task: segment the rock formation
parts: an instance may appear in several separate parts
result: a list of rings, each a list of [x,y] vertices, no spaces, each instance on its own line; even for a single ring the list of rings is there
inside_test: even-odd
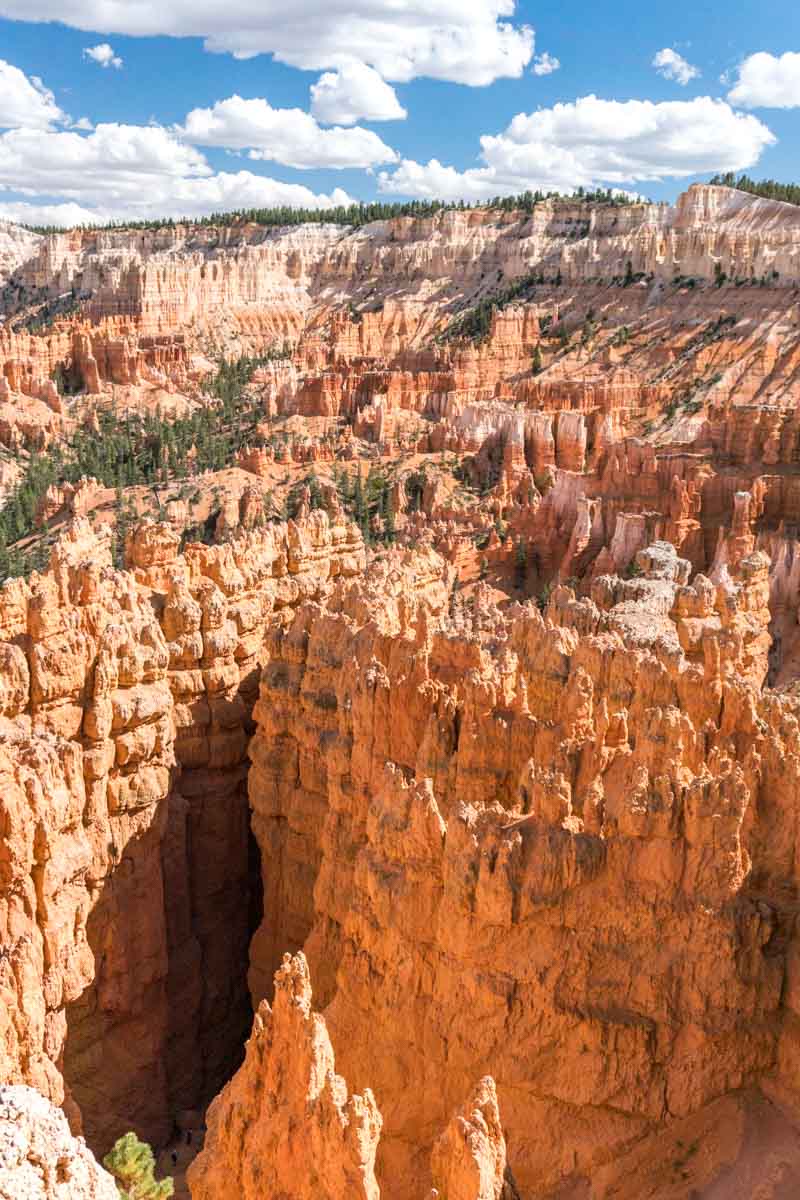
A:
[[[433,1147],[431,1169],[435,1190],[430,1194],[453,1200],[517,1200],[517,1193],[506,1165],[506,1144],[502,1129],[494,1080],[489,1075],[481,1080],[461,1112],[457,1113]]]
[[[4,1200],[118,1200],[117,1188],[113,1179],[95,1160],[82,1138],[73,1137],[63,1113],[31,1088],[23,1086],[0,1086],[0,1197]]]
[[[273,1004],[261,1001],[241,1068],[209,1108],[205,1147],[189,1169],[188,1180],[194,1200],[218,1200],[234,1193],[246,1200],[266,1193],[296,1197],[362,1197],[378,1200],[380,1191],[373,1173],[382,1120],[370,1090],[362,1096],[349,1096],[345,1081],[335,1074],[333,1050],[323,1017],[311,1010],[312,993],[306,959],[301,952],[294,957],[287,954],[275,975]],[[481,1079],[467,1103],[456,1113],[432,1149],[431,1172],[435,1185],[429,1200],[519,1200],[506,1160],[506,1148],[493,1078]]]
[[[478,1076],[493,1072],[521,1195],[549,1195],[582,1179],[624,1180],[628,1153],[645,1156],[669,1121],[708,1122],[714,1105],[732,1090],[761,1087],[774,1101],[790,1094],[794,1015],[780,995],[788,962],[781,947],[794,913],[784,891],[795,853],[782,830],[794,790],[795,702],[759,692],[760,673],[748,681],[748,638],[733,640],[740,657],[726,666],[728,635],[711,608],[674,620],[692,591],[672,546],[640,555],[642,575],[630,582],[601,580],[600,603],[554,592],[545,623],[533,605],[501,613],[481,598],[449,617],[444,567],[433,560],[377,563],[366,583],[336,589],[324,609],[302,608],[274,646],[262,687],[249,788],[265,874],[265,924],[278,931],[277,945],[260,933],[253,942],[251,980],[258,996],[279,944],[305,944],[339,1062],[352,1086],[373,1088],[385,1120],[376,1173],[394,1197],[424,1194],[432,1145]],[[696,620],[704,654],[692,660],[681,649],[682,620]],[[725,1165],[704,1160],[709,1179]]]
[[[449,210],[350,229],[312,224],[274,230],[248,223],[37,235],[0,225],[0,480],[7,519],[0,598],[0,1083],[32,1087],[63,1110],[97,1155],[130,1128],[165,1151],[176,1129],[197,1131],[209,1100],[208,1140],[190,1175],[196,1200],[236,1195],[359,1196],[399,1200],[687,1200],[781,1200],[800,1186],[797,792],[800,787],[800,419],[800,208],[699,184],[672,206],[547,199],[529,211]],[[115,459],[75,470],[76,446],[101,437],[116,416]],[[59,1151],[33,1149],[45,1190],[59,1187]],[[241,372],[235,403],[223,384]]]
[[[342,1197],[378,1200],[380,1193],[374,1175],[374,1161],[382,1121],[371,1092],[349,1096],[345,1081],[335,1073],[334,1054],[323,1018],[311,1009],[311,988],[306,958],[287,956],[275,976],[273,1007],[265,1001],[260,1005],[241,1069],[210,1107],[205,1148],[189,1170],[189,1182],[194,1200],[220,1200],[233,1194],[249,1200],[268,1195],[337,1200]]]
[[[321,595],[331,576],[357,571],[363,552],[356,532],[317,513],[303,526],[273,527],[221,548],[198,547],[187,559],[177,557],[177,540],[166,526],[144,525],[129,546],[131,573],[113,572],[108,545],[79,521],[55,551],[49,573],[6,585],[0,609],[3,725],[0,731],[0,875],[2,944],[0,1069],[5,1080],[30,1083],[66,1109],[100,1152],[131,1126],[159,1144],[168,1138],[173,1112],[207,1099],[227,1079],[252,1016],[244,986],[251,916],[245,771],[248,713],[270,625],[285,620],[299,600]]]

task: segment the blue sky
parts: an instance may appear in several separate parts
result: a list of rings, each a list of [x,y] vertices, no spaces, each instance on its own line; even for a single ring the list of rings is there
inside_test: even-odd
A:
[[[193,213],[254,204],[297,203],[320,207],[334,200],[423,196],[479,198],[529,187],[618,186],[664,200],[717,170],[743,169],[755,176],[800,181],[800,5],[789,0],[654,6],[623,0],[610,7],[578,1],[568,6],[504,0],[313,0],[153,0],[0,0],[0,218],[69,222],[84,219]]]

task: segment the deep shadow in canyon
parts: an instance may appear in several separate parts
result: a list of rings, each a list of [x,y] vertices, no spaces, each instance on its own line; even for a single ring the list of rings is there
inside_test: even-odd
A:
[[[103,1155],[120,1135],[132,1129],[158,1149],[172,1138],[177,1114],[203,1109],[240,1065],[254,1015],[247,985],[248,947],[263,912],[260,854],[251,830],[247,796],[247,764],[227,770],[185,770],[177,779],[157,819],[141,837],[132,838],[116,856],[116,865],[104,881],[88,922],[88,936],[96,967],[95,980],[68,1009],[63,1071],[71,1102],[66,1106],[74,1127],[80,1127],[95,1154]]]

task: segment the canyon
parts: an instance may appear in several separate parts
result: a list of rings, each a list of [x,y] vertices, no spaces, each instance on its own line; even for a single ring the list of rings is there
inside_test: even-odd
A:
[[[106,1197],[109,1177],[95,1164],[129,1128],[161,1151],[193,1137],[185,1194],[200,1200],[276,1195],[403,1200],[784,1200],[800,1185],[800,940],[798,936],[800,739],[800,208],[718,186],[694,185],[673,206],[579,199],[401,215],[353,229],[312,222],[278,230],[248,222],[40,233],[0,225],[0,492],[17,534],[0,596],[0,1143],[23,1147],[0,1163],[0,1195],[25,1195],[31,1161],[49,1163],[31,1196]],[[89,442],[105,438],[120,450],[113,472],[73,479],[64,468]],[[48,1150],[31,1148],[36,1118],[47,1128]],[[229,363],[245,363],[228,395]]]

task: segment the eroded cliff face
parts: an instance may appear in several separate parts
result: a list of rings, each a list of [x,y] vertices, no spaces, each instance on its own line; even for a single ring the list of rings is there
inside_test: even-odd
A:
[[[381,1193],[375,1177],[375,1159],[383,1122],[371,1091],[350,1096],[345,1079],[335,1073],[334,1053],[324,1018],[312,1009],[312,991],[307,961],[304,954],[286,955],[274,978],[274,1001],[260,1003],[242,1066],[210,1108],[205,1146],[187,1172],[193,1200],[221,1200],[234,1194],[245,1199],[266,1194],[296,1197],[360,1198],[378,1200]],[[519,1200],[506,1159],[506,1148],[494,1080],[488,1076],[480,1080],[466,1103],[455,1113],[432,1149],[431,1172],[436,1185],[426,1200]]]
[[[118,1191],[113,1178],[98,1165],[82,1138],[73,1138],[64,1114],[32,1088],[21,1086],[1,1086],[0,1091],[0,1197],[4,1200],[118,1200]]]
[[[382,1122],[372,1092],[349,1096],[345,1080],[335,1073],[334,1052],[322,1017],[311,1009],[312,994],[307,963],[302,954],[292,958],[289,954],[275,976],[273,1005],[260,1004],[242,1066],[208,1111],[206,1146],[189,1171],[189,1182],[194,1200],[220,1200],[234,1194],[248,1200],[268,1195],[290,1195],[299,1199],[352,1197],[356,1200],[379,1200],[380,1193],[374,1174],[375,1155]]]
[[[752,656],[768,621],[766,563],[756,564],[722,606],[745,617],[738,635],[705,599],[715,589],[664,543],[639,556],[640,577],[629,581],[600,578],[589,601],[556,590],[544,619],[532,604],[499,612],[479,590],[469,607],[449,599],[445,564],[388,556],[360,583],[338,586],[324,607],[303,606],[273,643],[259,701],[249,789],[265,872],[265,926],[278,922],[278,941],[304,943],[339,1064],[352,1088],[373,1088],[384,1120],[376,1173],[387,1196],[419,1196],[431,1185],[430,1152],[450,1117],[484,1073],[495,1078],[512,1167],[521,1195],[554,1196],[567,1185],[596,1196],[639,1195],[627,1175],[635,1162],[639,1189],[675,1197],[724,1177],[763,1118],[781,1129],[790,1164],[772,1182],[797,1178],[797,1136],[771,1100],[796,1102],[796,1013],[792,994],[796,847],[792,814],[797,785],[798,713],[795,699],[760,691],[765,662]],[[262,934],[254,940],[251,981],[258,991],[273,968],[276,943]],[[687,1129],[714,1129],[715,1111],[726,1135],[680,1156]]]
[[[423,1200],[642,1200],[781,1200],[800,1185],[796,797],[798,788],[800,345],[800,209],[699,186],[673,207],[545,202],[528,215],[477,209],[366,226],[79,231],[42,239],[0,231],[0,267],[15,285],[0,338],[0,442],[11,451],[0,482],[10,487],[40,450],[99,432],[98,409],[159,413],[163,422],[218,404],[206,385],[218,354],[267,353],[247,381],[248,436],[219,470],[198,471],[193,448],[177,472],[165,445],[149,503],[169,520],[140,524],[127,539],[125,571],[111,568],[114,486],[61,479],[40,497],[33,536],[47,542],[74,517],[45,571],[3,586],[0,604],[0,1079],[31,1086],[62,1107],[98,1154],[128,1128],[164,1147],[182,1113],[193,1131],[210,1097],[209,1141],[190,1178],[199,1200],[271,1191]],[[182,538],[199,515],[210,546]]]
[[[317,514],[303,526],[275,527],[216,550],[198,546],[184,558],[177,555],[177,540],[167,527],[145,525],[129,545],[130,572],[112,570],[109,544],[79,522],[57,548],[48,574],[8,584],[2,593],[2,696],[0,890],[2,894],[2,1078],[31,1084],[64,1108],[99,1153],[130,1126],[160,1145],[170,1137],[174,1112],[204,1103],[228,1079],[253,1016],[245,986],[248,940],[260,906],[257,865],[252,862],[244,778],[249,712],[270,624],[286,620],[298,601],[322,594],[334,576],[356,572],[364,559],[356,531]]]
[[[9,277],[23,265],[36,256],[41,240],[40,236],[30,232],[16,225],[4,221],[0,223],[0,287],[4,287]]]
[[[243,224],[222,229],[186,226],[131,232],[123,230],[74,231],[37,238],[32,234],[23,267],[29,284],[60,294],[70,289],[92,296],[92,317],[128,314],[142,317],[149,333],[227,308],[235,312],[252,304],[280,298],[292,309],[340,288],[373,290],[391,277],[407,291],[448,278],[451,291],[492,272],[511,279],[537,265],[550,277],[560,272],[569,282],[624,275],[629,260],[634,272],[716,278],[715,262],[729,277],[757,277],[774,272],[788,283],[800,273],[800,220],[795,206],[758,198],[723,187],[693,185],[673,206],[644,203],[615,207],[576,201],[544,201],[531,214],[485,210],[445,210],[427,218],[399,217],[354,229],[333,225],[303,225],[281,230]]]
[[[11,277],[10,328],[0,336],[0,372],[11,395],[40,398],[57,363],[66,366],[91,394],[124,385],[184,387],[211,347],[254,351],[285,345],[297,353],[301,386],[284,389],[283,403],[309,413],[341,408],[355,390],[370,405],[387,390],[362,377],[365,368],[409,370],[418,408],[426,396],[468,391],[473,399],[490,398],[502,383],[523,372],[528,395],[550,397],[549,408],[572,407],[582,386],[572,361],[565,378],[545,354],[545,376],[538,381],[529,374],[531,352],[540,340],[540,321],[601,324],[615,313],[618,327],[656,351],[642,376],[626,340],[584,350],[584,373],[597,397],[656,398],[681,364],[705,304],[711,324],[721,313],[774,310],[776,318],[791,305],[790,289],[800,277],[800,220],[796,206],[764,200],[726,188],[695,185],[674,206],[642,204],[615,206],[559,201],[542,201],[532,212],[444,211],[427,218],[396,218],[355,229],[326,224],[268,230],[254,225],[146,230],[71,231],[42,237],[8,226],[0,238],[0,260]],[[500,322],[489,348],[449,356],[436,352],[435,337],[476,302],[492,300],[514,286],[531,306]],[[784,373],[782,346],[790,331],[773,319],[762,324],[754,348],[763,374]],[[732,285],[698,299],[685,291],[676,305],[675,281],[705,284],[727,280]],[[30,299],[45,333],[32,339],[13,314]],[[649,337],[645,317],[658,321],[658,338]],[[345,363],[359,365],[355,375],[341,375]],[[647,285],[630,289],[619,286],[632,278]],[[685,303],[700,310],[694,319],[682,311]],[[743,358],[739,373],[752,376]]]
[[[10,311],[0,336],[0,442],[19,456],[98,429],[98,411],[186,414],[210,403],[201,386],[219,354],[266,353],[274,357],[254,373],[251,400],[264,417],[222,470],[190,472],[203,502],[194,517],[180,477],[157,500],[143,487],[139,511],[164,505],[177,532],[212,519],[219,539],[274,507],[279,513],[312,470],[332,490],[335,465],[377,460],[393,470],[395,522],[400,540],[429,543],[471,581],[480,571],[475,541],[501,529],[505,547],[488,546],[488,566],[508,584],[515,548],[531,549],[523,592],[630,568],[636,552],[654,539],[671,540],[696,571],[714,574],[723,538],[735,523],[772,555],[774,679],[785,678],[784,657],[791,647],[782,616],[800,597],[790,530],[800,508],[795,476],[800,444],[796,399],[800,378],[800,313],[796,288],[800,232],[798,209],[723,188],[698,186],[669,206],[544,202],[530,214],[477,210],[380,222],[357,230],[321,225],[272,230],[251,226],[67,233],[30,242],[13,279],[33,305]],[[76,514],[108,522],[113,479],[108,488],[54,489],[38,513],[40,538]],[[46,314],[74,291],[74,309]],[[736,496],[750,493],[745,512]]]
[[[506,1143],[502,1128],[495,1083],[490,1075],[480,1080],[473,1093],[460,1111],[456,1113],[434,1146],[431,1159],[431,1171],[435,1187],[430,1197],[447,1197],[453,1200],[518,1200],[518,1194],[507,1165]]]
[[[250,984],[258,1013],[243,1065],[210,1110],[208,1146],[189,1176],[194,1195],[212,1200],[236,1177],[242,1189],[357,1188],[356,1195],[511,1200],[517,1195],[613,1197],[719,1195],[735,1174],[742,1197],[775,1197],[800,1181],[800,1141],[792,1115],[798,1102],[795,902],[798,709],[794,695],[768,691],[769,558],[733,541],[716,580],[695,575],[669,542],[637,552],[635,577],[598,576],[586,598],[556,587],[543,616],[533,603],[497,608],[486,585],[462,598],[451,566],[431,550],[384,552],[366,569],[359,535],[319,513],[304,521],[180,555],[168,526],[145,525],[129,542],[129,571],[112,571],[104,544],[78,523],[45,576],[4,588],[3,715],[4,1078],[28,1082],[63,1106],[99,1149],[129,1126],[163,1143],[177,1110],[199,1104],[231,1074],[251,1012],[243,992],[250,919],[244,755],[254,685],[262,673],[248,783],[263,880],[264,917],[250,949]],[[313,1016],[307,959],[313,973],[320,1016]]]

